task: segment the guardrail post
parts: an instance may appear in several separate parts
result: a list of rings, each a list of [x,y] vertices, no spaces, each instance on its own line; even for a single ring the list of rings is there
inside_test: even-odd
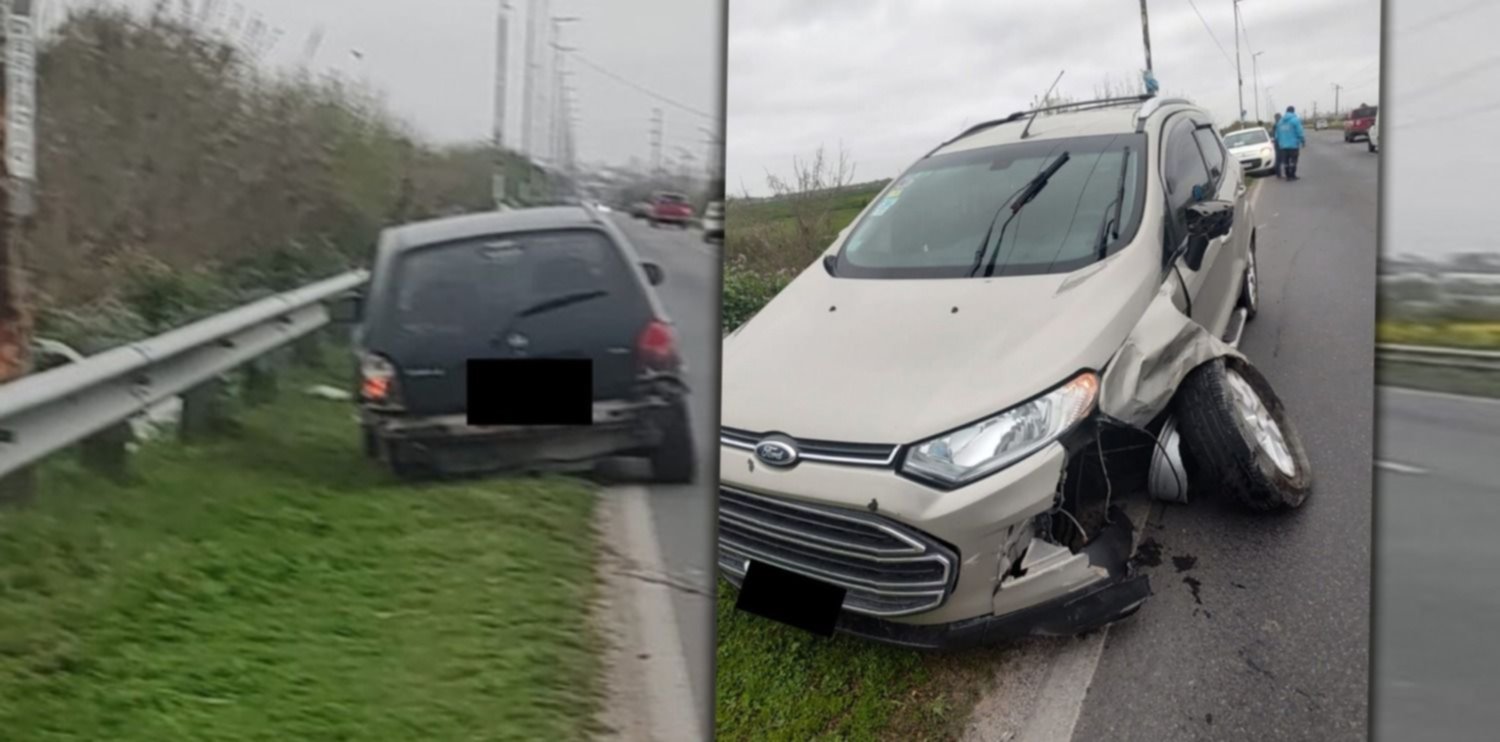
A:
[[[252,405],[259,405],[268,403],[274,400],[277,395],[278,387],[273,358],[258,358],[246,364],[243,389],[246,403]]]
[[[129,423],[119,423],[106,428],[83,441],[80,447],[80,457],[84,466],[117,482],[126,482],[129,478],[129,453],[127,444],[134,440],[134,435]]]
[[[293,348],[293,355],[296,363],[313,368],[322,368],[324,359],[322,337],[323,333],[321,329],[314,331],[295,341]]]
[[[214,378],[184,393],[179,430],[180,438],[186,442],[196,442],[224,429],[227,416],[224,381],[220,378]]]

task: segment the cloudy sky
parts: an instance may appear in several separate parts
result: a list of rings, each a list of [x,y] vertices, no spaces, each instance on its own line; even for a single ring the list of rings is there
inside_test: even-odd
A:
[[[1494,29],[1500,26],[1500,5],[1490,0],[1393,0],[1389,6],[1389,47],[1386,59],[1388,101],[1382,113],[1382,247],[1387,254],[1411,253],[1430,256],[1457,251],[1500,249],[1500,209],[1495,208],[1495,172],[1500,169],[1500,151],[1489,144],[1500,125],[1500,58],[1493,41]]]
[[[491,128],[498,0],[217,0],[225,24],[237,11],[257,16],[280,36],[268,56],[273,65],[299,64],[310,36],[321,29],[322,39],[311,66],[316,70],[335,70],[364,80],[384,94],[390,108],[431,140],[447,142],[489,139]],[[670,154],[684,146],[702,163],[709,149],[700,127],[716,128],[721,99],[723,21],[721,3],[697,0],[550,0],[552,16],[576,16],[583,20],[564,26],[562,44],[575,47],[584,60],[627,82],[612,78],[580,62],[574,65],[580,123],[578,150],[582,160],[624,163],[631,157],[648,158],[652,108],[659,105],[664,111],[664,151]],[[513,92],[519,93],[521,18],[528,0],[508,0],[513,9]],[[42,0],[55,13],[69,6],[93,4],[99,0]],[[512,97],[509,138],[517,142],[519,103]],[[113,0],[134,8],[149,8],[155,0]],[[631,83],[672,100],[666,103],[632,87]]]
[[[793,156],[805,156],[821,145],[832,151],[842,143],[857,165],[856,180],[892,176],[935,144],[970,124],[1019,111],[1065,70],[1058,92],[1088,98],[1107,80],[1135,84],[1145,63],[1138,3],[1125,0],[1057,0],[1029,3],[982,0],[758,0],[729,4],[727,179],[732,192],[766,193],[766,171],[786,175]],[[1245,109],[1255,116],[1257,65],[1261,108],[1268,118],[1269,106],[1330,109],[1334,103],[1334,83],[1341,84],[1340,105],[1378,102],[1381,3],[1377,0],[1242,0],[1240,45]],[[1153,68],[1164,93],[1185,95],[1210,108],[1222,122],[1236,118],[1235,26],[1232,0],[1149,0]],[[1253,67],[1250,52],[1263,52]]]

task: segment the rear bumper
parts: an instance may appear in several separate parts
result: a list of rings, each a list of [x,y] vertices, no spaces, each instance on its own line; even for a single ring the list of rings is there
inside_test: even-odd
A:
[[[666,393],[628,400],[607,400],[594,403],[592,425],[583,426],[477,426],[468,424],[465,414],[414,416],[361,410],[361,424],[381,442],[384,456],[399,456],[404,464],[417,464],[448,472],[475,472],[550,464],[579,464],[633,450],[652,448],[660,443],[665,426],[677,405],[682,404],[682,394]]]

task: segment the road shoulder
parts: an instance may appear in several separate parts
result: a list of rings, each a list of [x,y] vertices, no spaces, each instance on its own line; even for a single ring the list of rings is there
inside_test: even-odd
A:
[[[595,569],[602,588],[591,617],[606,645],[605,700],[598,720],[603,728],[599,738],[647,742],[705,739],[703,723],[690,700],[693,696],[672,597],[673,585],[663,569],[646,490],[638,485],[603,489],[596,512],[596,530],[600,537],[600,557]]]

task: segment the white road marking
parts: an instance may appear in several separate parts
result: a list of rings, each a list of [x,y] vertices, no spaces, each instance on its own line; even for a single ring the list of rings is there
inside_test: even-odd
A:
[[[1488,397],[1472,396],[1446,392],[1440,392],[1383,385],[1378,388],[1383,392],[1414,396],[1424,396],[1472,404],[1500,405],[1500,399]]]
[[[645,656],[642,684],[646,690],[652,740],[662,741],[708,739],[702,734],[703,724],[695,706],[685,652],[672,599],[672,588],[666,584],[631,579],[631,602],[640,646],[628,649]],[[618,498],[619,529],[626,555],[645,573],[666,574],[653,522],[649,494],[643,486],[627,486],[611,490],[604,496]]]
[[[1380,460],[1375,460],[1375,468],[1399,474],[1414,475],[1422,475],[1428,473],[1428,470],[1422,468],[1395,462]]]

